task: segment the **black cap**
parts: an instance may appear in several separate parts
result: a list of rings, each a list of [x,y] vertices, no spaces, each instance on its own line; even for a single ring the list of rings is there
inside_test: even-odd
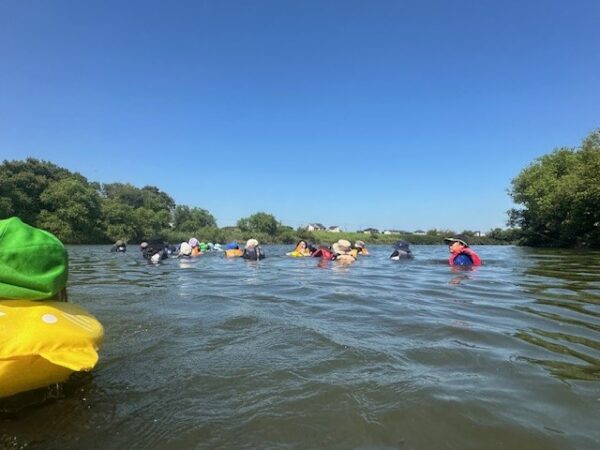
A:
[[[397,250],[399,250],[407,252],[411,252],[410,248],[409,247],[410,244],[407,242],[403,240],[399,240],[401,241],[397,241],[394,245],[394,249]]]

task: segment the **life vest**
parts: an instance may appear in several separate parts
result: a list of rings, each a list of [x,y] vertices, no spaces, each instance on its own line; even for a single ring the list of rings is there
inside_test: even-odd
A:
[[[471,249],[467,247],[465,247],[459,252],[451,254],[449,260],[449,264],[452,266],[456,265],[455,262],[456,258],[460,255],[464,255],[468,256],[471,260],[472,261],[472,265],[477,266],[481,265],[481,260],[479,256]]]
[[[225,253],[225,257],[241,257],[243,253],[242,250],[238,249],[228,249],[223,253]]]
[[[332,254],[330,250],[326,248],[320,248],[311,255],[314,257],[320,257],[327,260],[331,260],[332,258]]]
[[[197,247],[193,247],[192,250],[191,256],[196,257],[200,255],[201,253],[200,249]]]
[[[254,248],[249,248],[245,249],[242,255],[242,258],[250,260],[257,260],[255,261],[261,260],[265,258],[265,256],[260,247],[252,247]]]

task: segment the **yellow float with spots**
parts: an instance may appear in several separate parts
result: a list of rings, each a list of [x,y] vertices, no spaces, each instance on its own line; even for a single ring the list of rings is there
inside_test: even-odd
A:
[[[54,235],[25,224],[17,218],[0,220],[0,398],[39,388],[64,381],[75,371],[90,371],[98,361],[98,350],[103,338],[103,326],[83,308],[66,302],[66,287],[68,272],[68,255],[62,243]]]
[[[103,326],[83,308],[73,304],[58,302],[45,302],[25,300],[0,301],[0,398],[39,388],[64,381],[75,371],[90,371],[98,362],[98,352],[103,336]]]

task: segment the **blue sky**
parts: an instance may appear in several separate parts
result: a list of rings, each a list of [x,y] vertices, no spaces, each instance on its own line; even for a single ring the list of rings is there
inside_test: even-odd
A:
[[[257,211],[267,211],[293,227],[314,221],[354,229],[371,226],[409,230],[438,228],[486,230],[504,224],[511,202],[506,192],[512,178],[537,157],[559,146],[577,146],[583,137],[600,125],[600,4],[596,1],[306,1],[42,1],[0,2],[0,159],[42,158],[79,172],[93,181],[156,185],[180,203],[207,208],[223,226]]]

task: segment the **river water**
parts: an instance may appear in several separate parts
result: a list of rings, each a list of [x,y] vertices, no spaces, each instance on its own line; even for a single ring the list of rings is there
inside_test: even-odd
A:
[[[303,448],[486,449],[600,449],[600,253],[482,246],[475,248],[487,264],[474,270],[454,271],[446,264],[446,246],[414,246],[415,260],[408,262],[389,261],[389,247],[371,247],[371,254],[349,267],[319,266],[317,259],[282,257],[288,247],[266,246],[267,259],[258,263],[209,255],[190,261],[168,260],[158,266],[146,263],[132,247],[127,254],[112,254],[102,246],[71,246],[70,301],[85,306],[105,325],[106,334],[99,364],[92,373],[74,377],[68,383],[0,402],[0,448],[133,448]]]

